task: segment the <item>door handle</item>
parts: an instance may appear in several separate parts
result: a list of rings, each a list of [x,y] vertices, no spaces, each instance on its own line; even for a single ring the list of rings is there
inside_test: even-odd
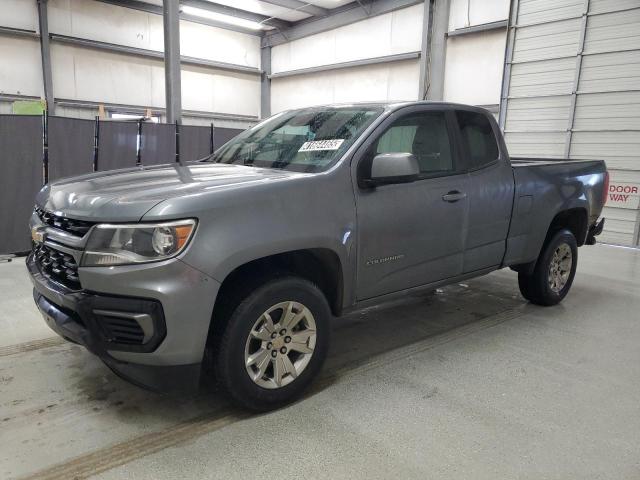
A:
[[[449,202],[450,203],[454,203],[467,197],[466,193],[463,193],[456,190],[452,191],[451,191],[446,194],[442,196],[443,201]]]

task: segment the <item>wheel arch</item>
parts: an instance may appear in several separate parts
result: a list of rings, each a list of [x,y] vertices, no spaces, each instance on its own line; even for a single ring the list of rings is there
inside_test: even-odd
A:
[[[520,273],[531,274],[535,268],[539,257],[545,246],[557,231],[564,229],[568,229],[574,235],[578,247],[585,245],[588,228],[588,214],[587,209],[583,206],[578,206],[561,210],[551,219],[544,238],[537,251],[536,258],[529,262],[510,266],[511,269]]]
[[[238,303],[251,291],[265,282],[278,276],[293,275],[306,279],[318,286],[326,298],[333,315],[339,316],[342,312],[344,293],[344,275],[342,263],[337,253],[328,248],[311,248],[283,252],[254,259],[238,266],[226,275],[222,282],[215,301],[207,342],[210,346],[224,329],[224,323],[215,319],[227,318]]]

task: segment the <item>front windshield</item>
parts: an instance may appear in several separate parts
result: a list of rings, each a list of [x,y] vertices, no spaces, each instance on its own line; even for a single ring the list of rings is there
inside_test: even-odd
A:
[[[207,161],[314,173],[326,170],[338,160],[372,121],[382,113],[383,109],[378,107],[349,106],[351,107],[315,108],[285,112],[275,116],[237,136],[214,153]]]

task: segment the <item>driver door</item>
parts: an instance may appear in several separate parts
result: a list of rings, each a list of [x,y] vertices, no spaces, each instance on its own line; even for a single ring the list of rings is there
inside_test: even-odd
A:
[[[417,106],[403,109],[393,114],[379,127],[357,153],[353,164],[358,181],[356,192],[357,224],[357,269],[356,296],[359,301],[439,281],[462,273],[468,209],[468,201],[466,194],[468,178],[460,169],[452,133],[454,120],[452,111],[430,106]],[[417,181],[366,188],[366,180],[370,174],[373,157],[381,153],[413,153],[420,166],[421,176]]]

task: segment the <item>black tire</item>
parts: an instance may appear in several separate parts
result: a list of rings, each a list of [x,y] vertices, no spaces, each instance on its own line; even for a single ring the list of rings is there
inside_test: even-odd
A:
[[[568,229],[563,229],[552,235],[545,243],[536,264],[532,274],[518,273],[518,279],[519,287],[522,295],[532,303],[539,305],[546,306],[556,305],[566,296],[570,289],[574,279],[577,265],[577,243],[573,234]],[[552,261],[557,250],[564,245],[568,246],[571,253],[571,264],[568,277],[562,288],[556,291],[550,286],[550,271]]]
[[[218,382],[230,396],[234,402],[245,408],[255,411],[267,411],[279,408],[293,401],[301,395],[321,369],[327,354],[330,337],[330,322],[331,314],[326,298],[317,286],[307,280],[292,276],[287,276],[275,279],[263,284],[240,301],[227,319],[216,319],[223,321],[227,320],[226,327],[218,343],[215,354],[215,371]],[[315,322],[315,347],[308,363],[298,376],[292,379],[289,383],[278,388],[265,388],[254,382],[245,366],[245,346],[256,321],[270,308],[282,302],[291,302],[301,303],[310,311]]]

